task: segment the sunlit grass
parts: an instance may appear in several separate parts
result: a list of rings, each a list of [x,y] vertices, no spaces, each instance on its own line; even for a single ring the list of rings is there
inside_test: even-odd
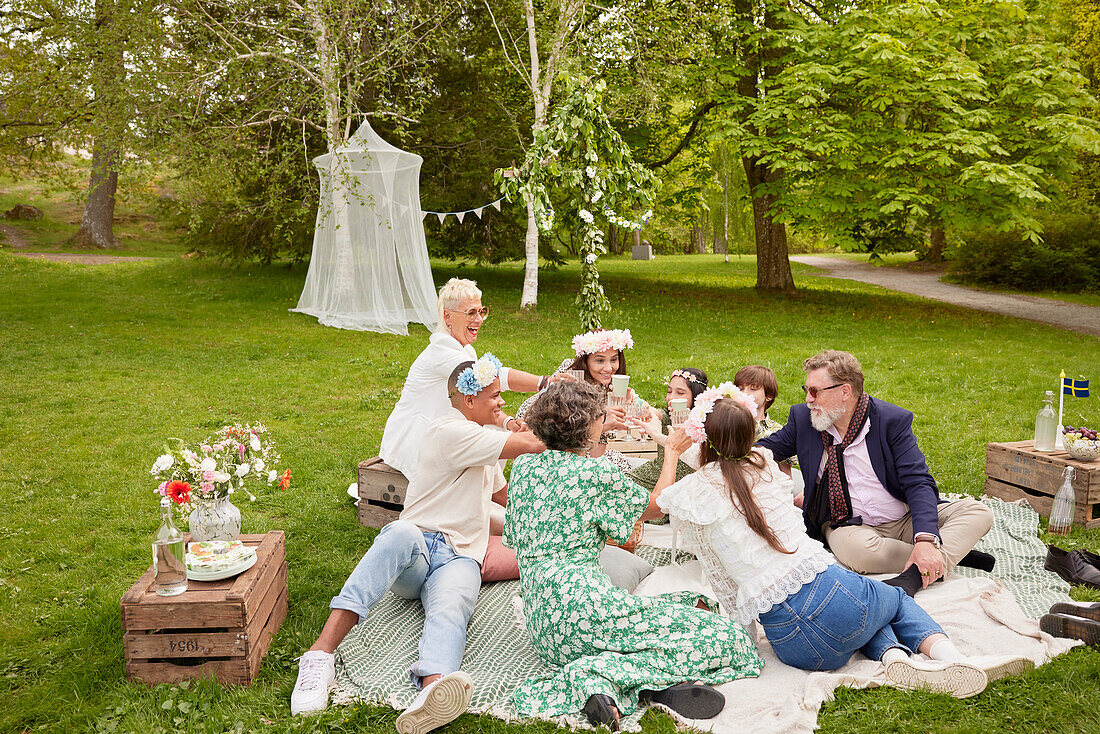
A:
[[[0,252],[0,370],[5,384],[0,406],[0,675],[0,731],[391,731],[396,713],[386,708],[338,707],[307,721],[291,719],[287,706],[299,656],[318,632],[331,598],[374,535],[359,526],[345,492],[359,461],[377,453],[382,426],[428,333],[416,325],[409,337],[332,330],[287,309],[296,304],[306,268],[219,265],[173,258],[108,266],[74,266],[25,261]],[[870,392],[916,412],[915,429],[942,491],[981,493],[986,442],[1028,438],[1043,390],[1054,389],[1059,369],[1088,372],[1100,358],[1099,340],[1027,322],[940,305],[848,281],[804,277],[809,268],[795,265],[800,292],[788,300],[755,293],[753,259],[683,256],[640,263],[611,257],[602,263],[603,281],[614,308],[604,324],[632,329],[637,346],[627,357],[633,384],[645,398],[659,399],[667,372],[684,365],[702,366],[715,379],[728,378],[744,363],[766,363],[779,373],[781,393],[773,414],[781,420],[800,393],[802,359],[826,347],[850,349],[862,359]],[[266,422],[294,476],[290,492],[267,494],[242,507],[245,531],[286,530],[291,610],[254,686],[237,690],[210,683],[150,689],[125,682],[118,600],[146,566],[157,517],[149,467],[168,435],[192,441],[231,420]],[[844,690],[822,715],[823,731],[1086,731],[1100,708],[1100,653],[1077,651],[1020,680],[999,683],[983,696],[962,702],[924,694]],[[494,269],[435,262],[435,282],[457,274],[478,279],[493,310],[476,347],[531,372],[546,372],[564,357],[579,323],[572,303],[579,278],[576,266],[542,272],[538,310],[517,311],[523,271],[515,262]],[[522,726],[465,715],[449,731],[550,731],[549,725]],[[1098,425],[1095,399],[1067,400],[1066,423]],[[1100,531],[1079,531],[1070,539],[1075,547],[1100,548]],[[645,731],[671,731],[669,719],[650,715]]]

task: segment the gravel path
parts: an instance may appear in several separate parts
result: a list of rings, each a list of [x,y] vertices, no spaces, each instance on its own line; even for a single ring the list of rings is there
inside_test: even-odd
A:
[[[941,282],[940,274],[915,272],[893,267],[877,267],[840,258],[798,255],[789,260],[825,270],[822,276],[855,280],[960,306],[1040,322],[1079,333],[1100,336],[1100,307],[1091,306],[1037,297],[989,292]]]
[[[105,264],[146,261],[154,258],[146,257],[130,257],[94,254],[20,252],[17,251],[12,254],[31,259],[35,259],[61,263],[84,264]]]

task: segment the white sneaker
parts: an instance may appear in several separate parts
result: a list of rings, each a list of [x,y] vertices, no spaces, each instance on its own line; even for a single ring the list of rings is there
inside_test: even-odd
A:
[[[1031,659],[1021,656],[1003,655],[989,656],[967,657],[968,662],[984,670],[990,683],[1006,677],[1022,675],[1034,670],[1035,664]]]
[[[463,671],[455,671],[444,676],[422,689],[404,712],[396,719],[396,729],[399,734],[424,734],[449,723],[465,712],[473,693],[473,686],[471,677]]]
[[[901,660],[895,660],[886,664],[885,669],[886,679],[890,684],[900,688],[926,690],[948,694],[956,698],[967,698],[981,693],[988,684],[987,674],[981,668],[966,662],[958,662],[924,661],[912,658]]]
[[[291,715],[304,715],[322,711],[328,706],[329,694],[335,680],[335,661],[334,654],[321,651],[306,651],[299,660],[299,674],[291,698]]]

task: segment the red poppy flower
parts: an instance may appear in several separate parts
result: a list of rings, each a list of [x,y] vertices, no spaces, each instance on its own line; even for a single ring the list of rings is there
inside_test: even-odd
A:
[[[291,471],[288,467],[284,473],[278,485],[281,490],[285,490],[289,487]]]
[[[169,482],[166,488],[166,495],[179,505],[190,501],[191,486],[186,482],[175,480]]]

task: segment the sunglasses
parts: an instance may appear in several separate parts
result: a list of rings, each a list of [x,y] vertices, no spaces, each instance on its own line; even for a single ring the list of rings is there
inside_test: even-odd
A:
[[[456,312],[461,313],[468,318],[472,319],[476,316],[480,315],[483,319],[488,317],[489,309],[486,305],[479,309],[473,309],[463,312]]]
[[[840,387],[847,383],[841,383],[822,388],[808,387],[803,384],[801,387],[804,392],[813,399],[817,399],[819,393],[825,391]]]

